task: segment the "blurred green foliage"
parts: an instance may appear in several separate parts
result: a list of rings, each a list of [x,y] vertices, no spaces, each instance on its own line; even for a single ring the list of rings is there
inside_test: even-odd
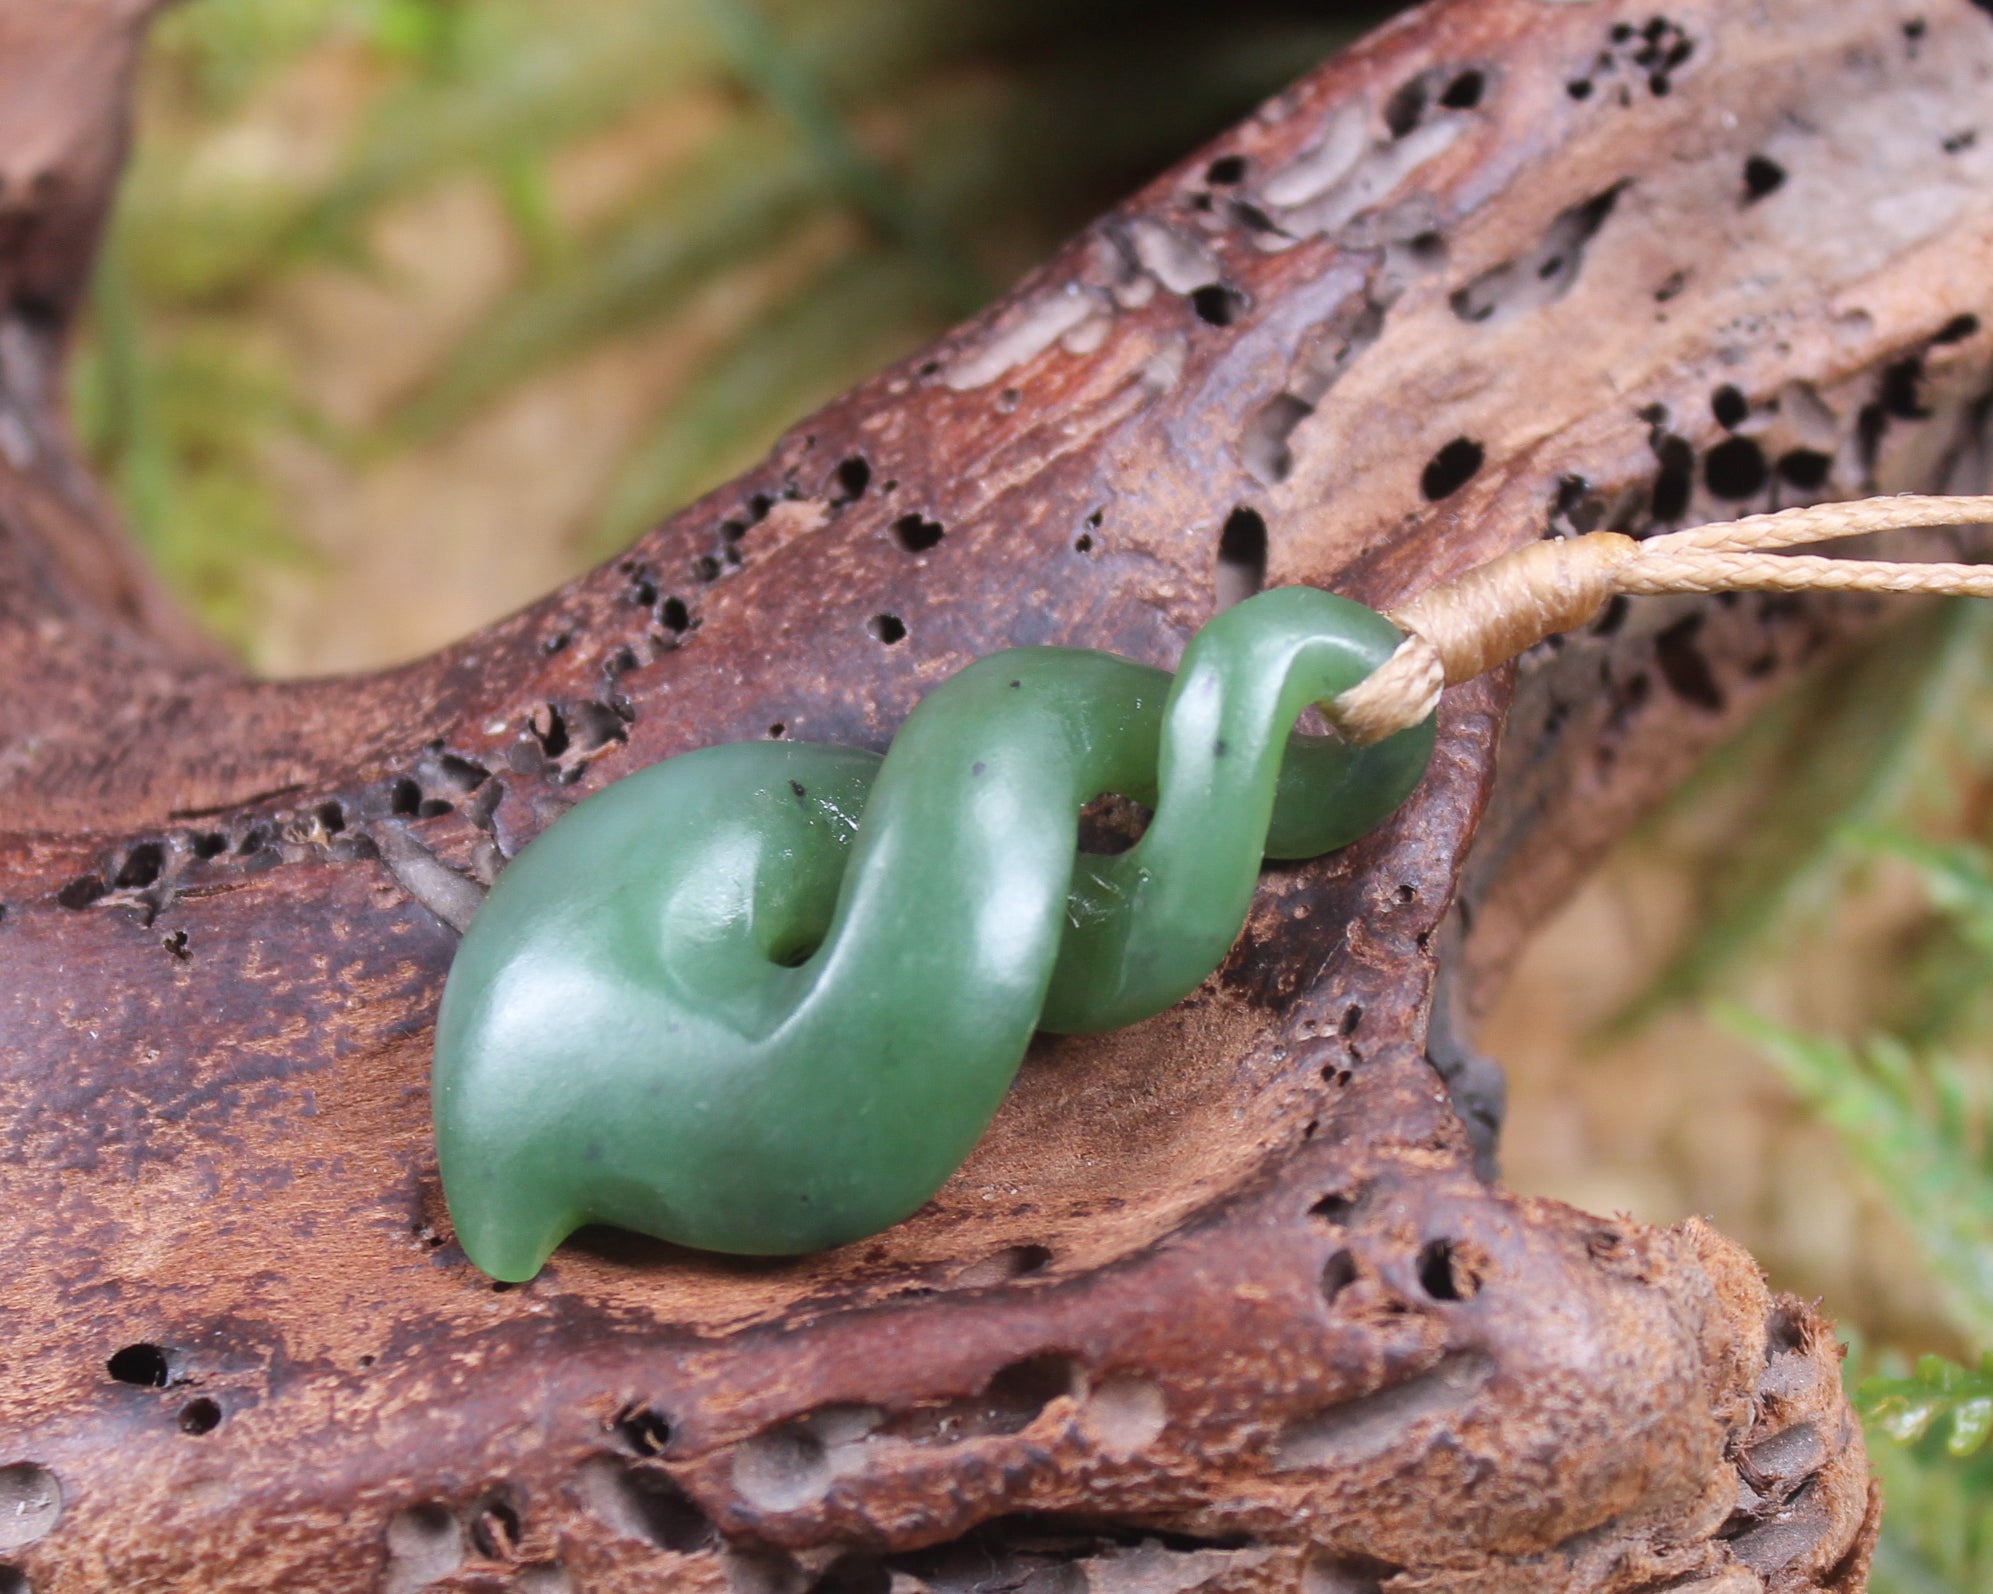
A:
[[[1699,891],[1694,933],[1673,953],[1647,988],[1613,1023],[1616,1032],[1638,1025],[1667,1007],[1707,996],[1778,927],[1834,901],[1854,860],[1837,842],[1849,826],[1901,802],[1912,788],[1929,793],[1933,727],[1960,725],[1978,699],[1987,654],[1982,615],[1966,604],[1945,611],[1938,622],[1892,628],[1882,639],[1812,673],[1713,755],[1674,793],[1658,824],[1647,827],[1650,844],[1678,817],[1722,809],[1728,820],[1712,847],[1680,861]]]
[[[1174,0],[1011,0],[990,7],[945,0],[359,0],[194,0],[161,20],[144,70],[142,132],[96,283],[94,319],[73,391],[78,430],[159,564],[213,630],[240,643],[248,639],[263,571],[308,563],[269,465],[272,451],[298,441],[359,464],[431,445],[531,380],[608,342],[669,325],[704,288],[776,257],[828,215],[851,219],[844,243],[747,327],[711,351],[606,487],[589,525],[567,529],[575,565],[610,552],[677,504],[749,464],[786,424],[957,320],[1068,231],[1393,8],[1241,2],[1215,26],[1207,9]],[[383,278],[375,240],[384,216],[450,183],[484,183],[503,205],[520,263],[505,292],[394,410],[365,425],[332,425],[309,377],[274,353],[258,322],[301,272],[330,269]],[[722,109],[688,153],[661,161],[634,195],[570,229],[560,223],[550,172],[561,156],[688,96],[718,96]],[[338,66],[340,127],[329,159],[253,158],[231,132],[310,92],[298,85],[328,61]]]
[[[1900,1444],[1911,1445],[1936,1431],[1949,1454],[1964,1459],[1978,1454],[1993,1434],[1993,1353],[1986,1354],[1977,1368],[1965,1368],[1931,1355],[1919,1359],[1913,1372],[1905,1376],[1882,1376],[1862,1382],[1859,1395],[1870,1415],[1887,1436]]]
[[[1899,629],[1792,695],[1672,800],[1675,810],[1724,799],[1723,786],[1740,784],[1751,793],[1744,820],[1696,868],[1712,885],[1695,934],[1639,1010],[1721,989],[1749,957],[1796,958],[1857,900],[1866,877],[1885,867],[1909,867],[1922,889],[1929,913],[1908,940],[1872,1032],[1851,1038],[1803,1032],[1728,1001],[1717,1004],[1720,1018],[1759,1047],[1800,1103],[1838,1139],[1850,1166],[1896,1215],[1937,1285],[1949,1326],[1983,1358],[1973,1367],[1892,1346],[1849,1358],[1849,1385],[1871,1431],[1871,1453],[1888,1502],[1872,1585],[1877,1594],[1983,1594],[1993,1582],[1993,1228],[1993,859],[1982,798],[1993,776],[1983,683],[1993,674],[1993,616],[1984,605],[1953,601],[1936,622]]]
[[[1883,1487],[1886,1513],[1871,1572],[1871,1594],[1976,1594],[1993,1587],[1993,1461],[1993,1355],[1968,1368],[1928,1354],[1906,1369],[1899,1357],[1883,1357],[1887,1371],[1865,1372],[1866,1359],[1858,1343],[1848,1356],[1847,1375],[1858,1408],[1869,1421],[1871,1464]]]
[[[1797,1034],[1732,1008],[1727,1014],[1734,1027],[1758,1042],[1801,1101],[1836,1134],[1851,1157],[1882,1191],[1920,1248],[1944,1295],[1949,1320],[1974,1343],[1993,1346],[1993,1167],[1984,1148],[1986,1069],[1935,1050],[1914,1050],[1897,1037],[1878,1033],[1853,1046],[1832,1038]]]

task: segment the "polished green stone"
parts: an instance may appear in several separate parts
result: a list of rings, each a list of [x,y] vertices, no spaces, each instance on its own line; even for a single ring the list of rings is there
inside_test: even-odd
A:
[[[1242,928],[1262,857],[1310,858],[1374,828],[1419,782],[1434,743],[1431,721],[1366,750],[1291,732],[1302,710],[1349,687],[1388,657],[1401,635],[1372,610],[1307,588],[1263,592],[1216,617],[1190,642],[1176,676],[1105,653],[1034,646],[985,657],[935,689],[905,722],[887,755],[805,743],[743,743],[683,754],[619,781],[563,816],[510,863],[457,952],[440,1013],[432,1084],[441,1176],[458,1238],[471,1261],[500,1280],[529,1279],[573,1228],[596,1221],[715,1251],[765,1255],[803,1253],[872,1235],[919,1208],[961,1164],[996,1110],[1036,1028],[1098,1032],[1165,1010],[1213,972]],[[1077,812],[1106,791],[1155,808],[1137,845],[1114,857],[1077,854]]]

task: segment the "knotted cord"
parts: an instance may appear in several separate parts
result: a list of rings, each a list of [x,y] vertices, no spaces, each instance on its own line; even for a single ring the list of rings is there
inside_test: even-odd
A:
[[[1428,590],[1389,615],[1407,637],[1383,666],[1328,704],[1329,717],[1346,740],[1363,747],[1424,720],[1434,709],[1442,687],[1472,679],[1553,635],[1583,626],[1619,595],[1698,594],[1748,590],[1889,592],[1993,597],[1993,565],[1889,561],[1783,554],[1777,550],[1885,531],[1963,524],[1993,524],[1993,496],[1904,495],[1796,508],[1704,525],[1639,541],[1613,531],[1542,541],[1506,554]]]

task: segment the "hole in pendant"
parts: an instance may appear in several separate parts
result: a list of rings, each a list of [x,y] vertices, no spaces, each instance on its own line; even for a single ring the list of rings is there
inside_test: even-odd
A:
[[[1153,816],[1153,810],[1120,794],[1104,793],[1084,805],[1078,815],[1078,851],[1083,855],[1114,856],[1126,852],[1139,842]]]

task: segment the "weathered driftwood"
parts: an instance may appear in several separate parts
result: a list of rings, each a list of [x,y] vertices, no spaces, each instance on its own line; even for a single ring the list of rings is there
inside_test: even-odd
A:
[[[1871,608],[1784,600],[1630,608],[1507,677],[1450,693],[1434,773],[1389,829],[1325,863],[1270,871],[1242,946],[1199,997],[1131,1033],[1040,1045],[984,1147],[927,1211],[868,1245],[782,1265],[727,1262],[603,1233],[566,1247],[533,1285],[494,1289],[452,1246],[428,1143],[429,1024],[460,923],[502,862],[573,798],[658,757],[722,739],[779,735],[880,745],[924,688],[1005,643],[1084,643],[1168,664],[1223,586],[1311,580],[1381,604],[1528,538],[1606,522],[1636,529],[1812,496],[1978,484],[1993,339],[1980,325],[1993,279],[1993,17],[1963,0],[1765,0],[1748,5],[1456,0],[1402,18],[1109,215],[990,313],[801,426],[754,473],[677,516],[618,561],[438,656],[366,678],[259,684],[200,654],[134,567],[54,419],[53,372],[113,171],[141,0],[6,0],[0,24],[0,1201],[0,1589],[909,1589],[1658,1591],[1859,1590],[1876,1516],[1827,1326],[1701,1224],[1662,1233],[1507,1194],[1474,1173],[1499,1093],[1456,1029],[1531,923],[1687,761]]]

